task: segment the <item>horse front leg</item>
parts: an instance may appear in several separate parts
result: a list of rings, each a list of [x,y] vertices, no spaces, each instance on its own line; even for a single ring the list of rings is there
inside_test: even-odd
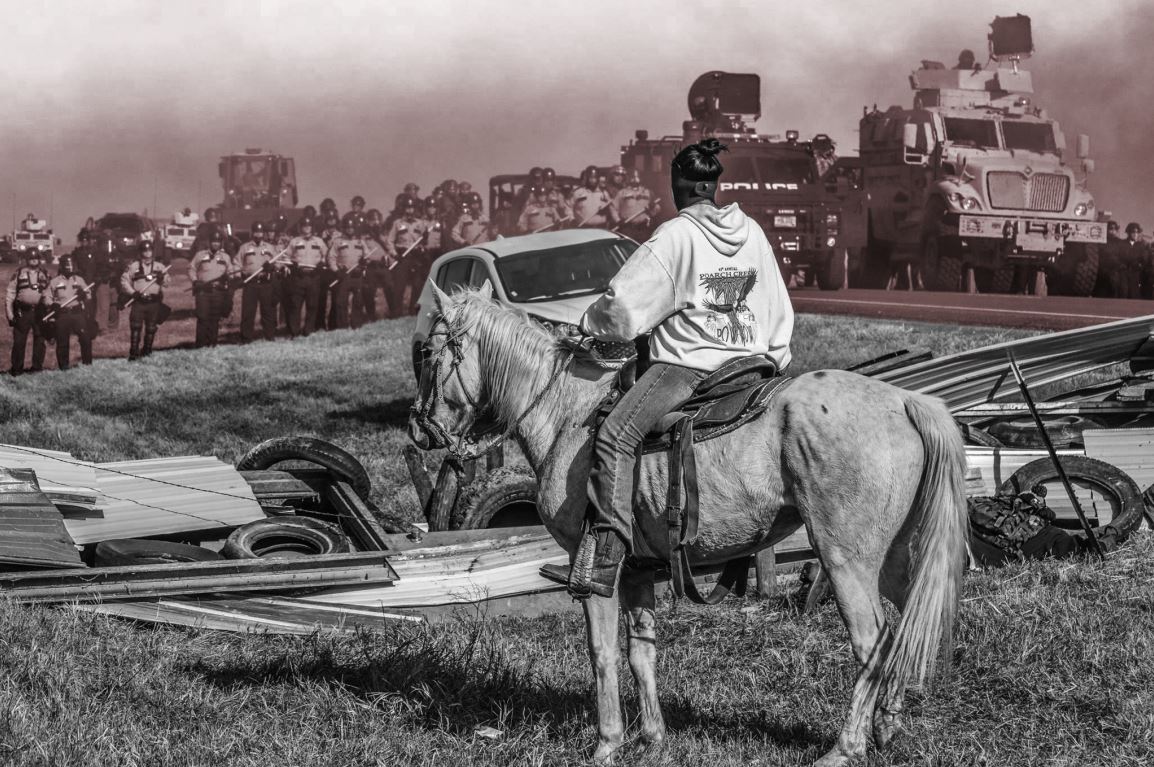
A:
[[[586,621],[588,650],[594,674],[598,719],[598,743],[593,756],[594,763],[600,765],[612,764],[617,750],[621,747],[624,739],[624,728],[621,711],[617,670],[620,654],[618,639],[618,598],[616,590],[613,597],[593,596],[584,600],[583,605]]]
[[[657,748],[665,738],[665,726],[657,693],[656,660],[657,649],[654,580],[654,572],[650,570],[636,570],[627,568],[622,572],[620,589],[622,603],[626,618],[629,662],[639,695],[641,727],[640,738],[648,748]]]

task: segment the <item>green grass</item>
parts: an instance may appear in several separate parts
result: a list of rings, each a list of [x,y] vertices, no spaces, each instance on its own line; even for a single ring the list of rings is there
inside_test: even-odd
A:
[[[0,765],[562,765],[583,763],[593,742],[595,721],[581,619],[576,611],[538,619],[490,619],[463,613],[459,621],[343,637],[262,637],[129,624],[79,611],[0,605]],[[910,733],[869,765],[1139,765],[1154,760],[1153,537],[1143,533],[1104,563],[1060,562],[1033,563],[967,577],[953,676],[908,698]],[[142,364],[103,360],[90,368],[19,378],[0,390],[5,442],[69,450],[86,459],[109,460],[180,454],[212,454],[231,461],[257,442],[278,435],[305,433],[331,439],[362,459],[371,474],[376,502],[393,519],[412,519],[417,505],[400,456],[406,410],[415,390],[407,356],[411,322],[394,321],[298,341],[158,354]],[[734,600],[715,608],[663,605],[659,622],[660,689],[671,737],[662,752],[626,763],[682,765],[800,764],[827,751],[846,712],[854,672],[844,629],[832,606],[800,617],[790,597],[761,602]],[[801,316],[795,337],[796,370],[851,364],[894,349],[921,344],[942,353],[1027,335],[1018,331]],[[628,680],[622,688],[629,716],[636,716],[636,698]],[[480,725],[501,731],[495,740],[476,734]]]

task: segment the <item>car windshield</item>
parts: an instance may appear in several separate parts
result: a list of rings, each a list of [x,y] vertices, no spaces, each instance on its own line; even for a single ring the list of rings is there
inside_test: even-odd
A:
[[[1003,133],[1007,149],[1019,149],[1038,152],[1057,152],[1057,147],[1052,125],[1042,123],[1024,123],[1007,121],[1002,122]]]
[[[992,120],[986,120],[966,118],[946,117],[944,123],[947,140],[955,144],[962,144],[975,147],[988,148],[1000,148],[996,129],[996,123]]]
[[[137,232],[142,231],[144,227],[140,218],[133,215],[112,215],[101,218],[97,226],[102,229],[117,230],[125,230],[133,232]]]
[[[536,303],[567,297],[590,295],[605,292],[610,281],[638,245],[627,239],[603,240],[522,253],[499,259],[496,263],[497,271],[510,301],[518,303]]]
[[[233,159],[231,168],[232,178],[232,184],[245,191],[266,191],[269,187],[269,162],[264,158],[255,158],[251,159]]]

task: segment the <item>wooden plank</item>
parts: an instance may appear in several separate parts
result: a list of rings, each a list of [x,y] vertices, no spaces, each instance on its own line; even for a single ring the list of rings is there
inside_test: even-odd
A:
[[[92,598],[113,599],[136,598],[179,594],[242,591],[278,591],[325,586],[379,585],[390,583],[399,578],[382,553],[357,553],[285,559],[226,560],[205,562],[65,570],[43,573],[0,574],[0,592],[17,601],[49,602]]]
[[[385,551],[387,533],[377,521],[373,513],[348,484],[342,481],[336,481],[326,491],[326,499],[331,507],[335,509],[340,518],[342,527],[357,543],[363,551]]]
[[[252,490],[254,496],[262,503],[281,503],[292,500],[303,502],[319,503],[320,499],[319,493],[307,483],[287,471],[271,470],[254,470],[238,472]]]
[[[0,469],[0,566],[11,565],[55,568],[83,566],[79,554],[65,526],[62,514],[40,489],[34,472],[29,469]]]
[[[407,443],[402,450],[404,457],[422,509],[426,508],[430,497],[433,491],[433,485],[423,459],[415,446]]]
[[[81,609],[139,621],[250,633],[309,634],[319,631],[350,633],[362,628],[379,629],[398,622],[421,622],[421,616],[405,612],[392,612],[374,608],[321,605],[289,597],[273,596],[258,596],[254,597],[211,595],[200,597],[162,597],[158,599],[77,606]]]

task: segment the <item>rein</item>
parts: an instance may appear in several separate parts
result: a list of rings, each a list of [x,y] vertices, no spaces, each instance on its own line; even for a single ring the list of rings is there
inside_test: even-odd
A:
[[[453,358],[445,381],[455,374],[463,392],[475,416],[482,411],[480,405],[469,392],[459,371],[463,356],[459,338],[464,331],[453,332],[444,319],[447,330],[439,332],[431,332],[428,337],[446,336],[446,343],[436,355],[430,358],[422,371],[422,377],[430,373],[433,377],[429,396],[414,404],[414,410],[418,423],[446,448],[447,452],[457,461],[473,460],[492,450],[506,440],[541,402],[546,394],[558,381],[562,372],[568,368],[574,357],[574,351],[570,350],[563,362],[554,369],[549,380],[526,408],[508,427],[501,432],[499,423],[478,433],[462,433],[454,442],[451,433],[432,417],[431,412],[438,399],[444,400],[443,390],[444,382],[436,377],[436,371],[439,366],[440,356],[448,349]]]

